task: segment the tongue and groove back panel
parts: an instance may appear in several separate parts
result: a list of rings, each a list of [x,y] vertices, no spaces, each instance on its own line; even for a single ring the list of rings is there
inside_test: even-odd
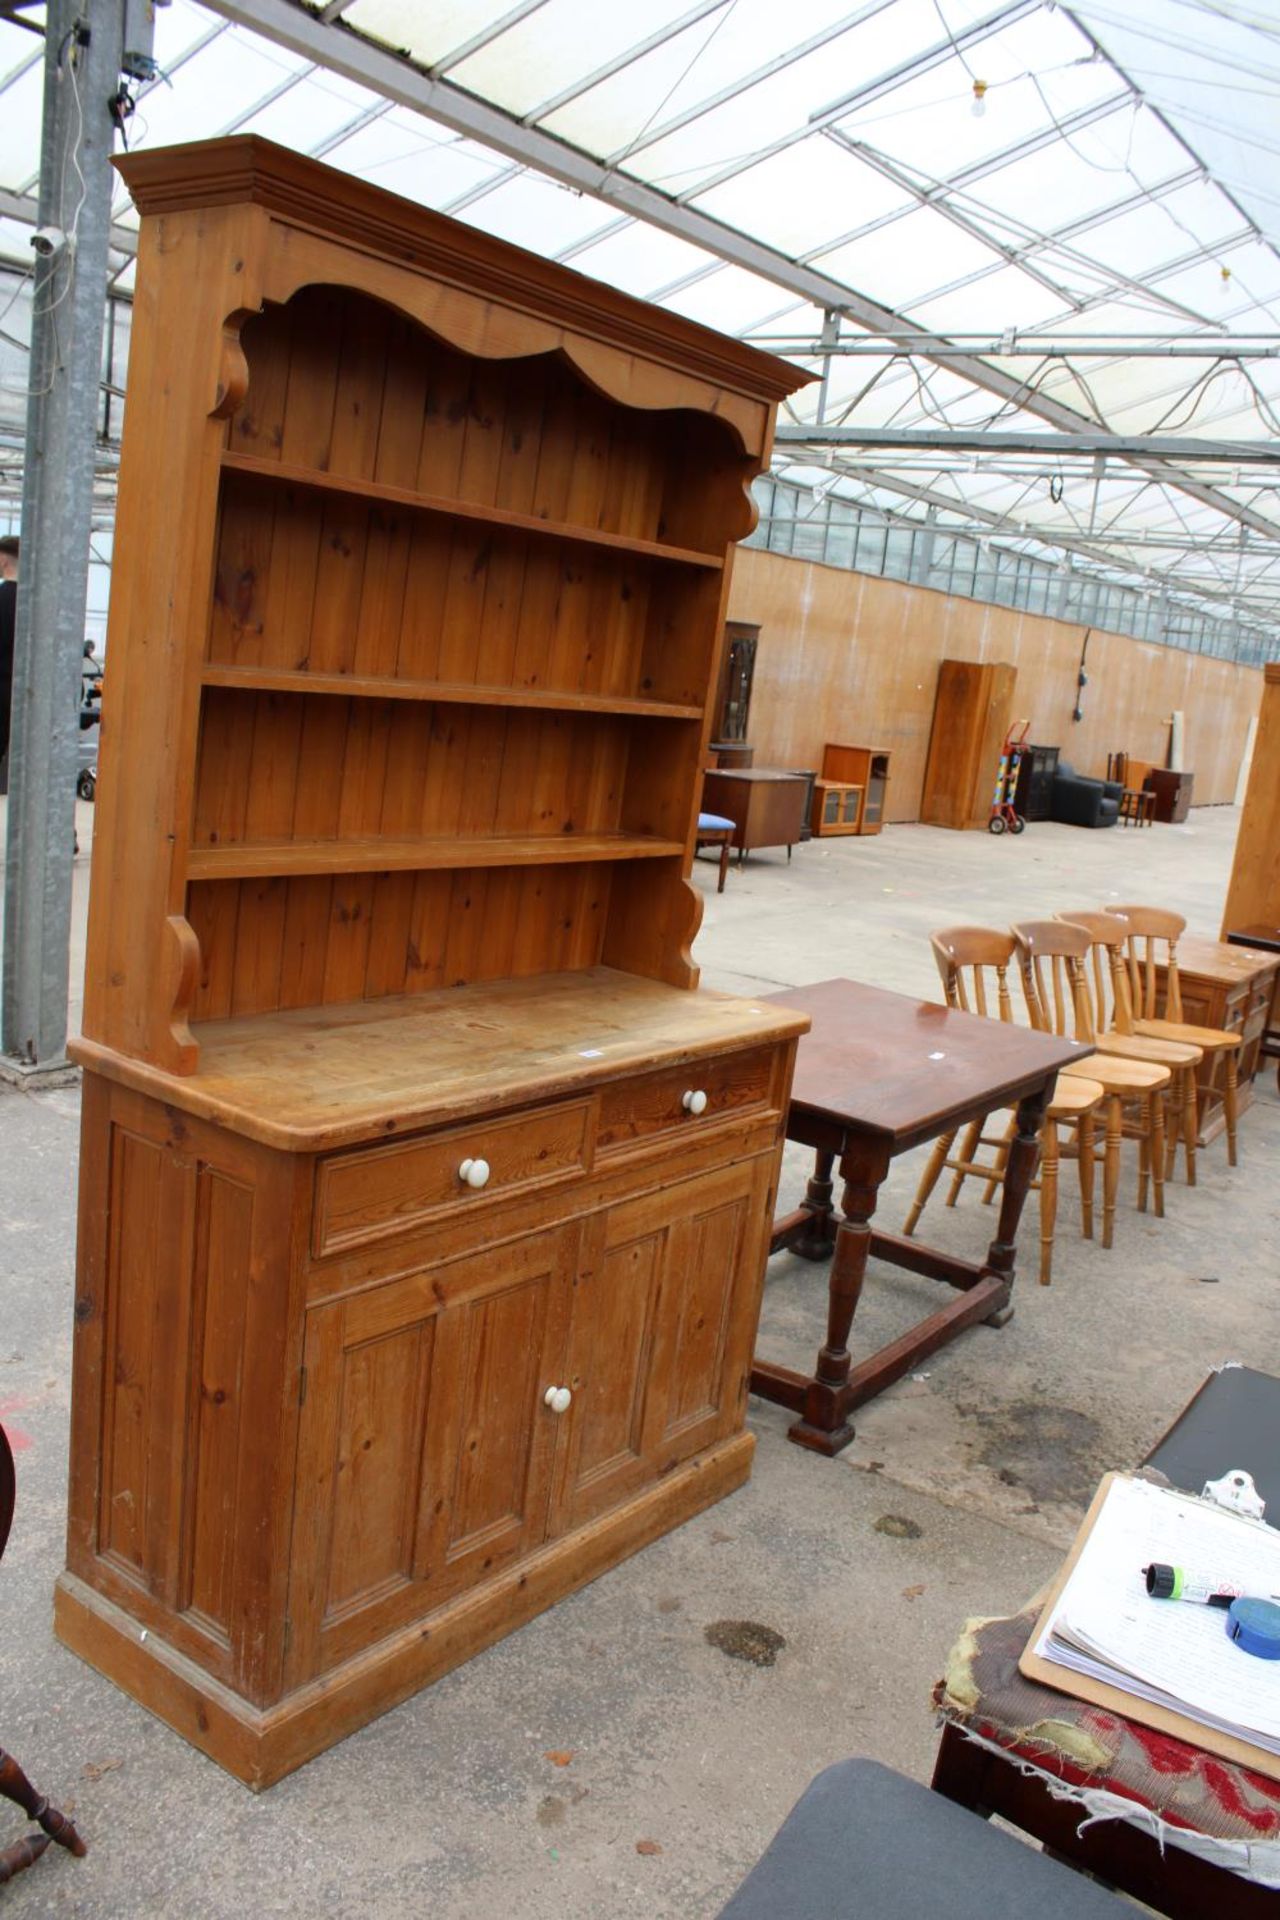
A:
[[[384,305],[348,288],[311,287],[244,323],[248,398],[227,423],[191,829],[186,916],[200,946],[195,1020],[596,965],[605,953],[614,861],[665,859],[668,878],[687,853],[722,596],[724,542],[743,512],[743,456],[723,426],[687,410],[638,413],[597,394],[556,355],[490,363],[454,351]]]

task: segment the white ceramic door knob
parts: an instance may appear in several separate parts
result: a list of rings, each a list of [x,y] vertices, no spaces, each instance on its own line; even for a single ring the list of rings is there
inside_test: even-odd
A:
[[[706,1110],[708,1103],[708,1097],[705,1091],[699,1089],[685,1092],[682,1098],[682,1107],[688,1113],[694,1116],[699,1116]]]
[[[544,1403],[552,1412],[559,1414],[567,1410],[571,1402],[572,1396],[570,1389],[566,1387],[548,1387],[544,1395]]]
[[[484,1158],[466,1158],[459,1166],[458,1175],[461,1182],[473,1190],[481,1189],[488,1183],[490,1176],[490,1165]]]

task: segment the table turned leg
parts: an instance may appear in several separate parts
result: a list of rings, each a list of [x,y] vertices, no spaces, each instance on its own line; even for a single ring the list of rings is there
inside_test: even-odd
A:
[[[890,1155],[883,1143],[860,1139],[844,1156],[839,1167],[843,1181],[842,1210],[830,1273],[827,1338],[818,1355],[814,1377],[805,1396],[803,1416],[788,1430],[791,1441],[832,1457],[854,1439],[854,1427],[845,1417],[843,1396],[851,1371],[849,1336],[863,1285],[872,1239],[871,1225],[880,1187],[888,1171]]]
[[[1016,1251],[1016,1236],[1025,1200],[1035,1174],[1048,1089],[1043,1089],[1019,1102],[1016,1114],[1016,1129],[1010,1142],[996,1235],[987,1252],[985,1267],[1003,1278],[1008,1289],[1012,1289]],[[1012,1317],[1013,1309],[1007,1298],[986,1320],[985,1324],[1001,1327]]]
[[[836,1242],[837,1226],[833,1203],[833,1184],[834,1152],[815,1151],[814,1170],[807,1183],[804,1197],[795,1211],[775,1221],[771,1236],[770,1253],[786,1248],[806,1260],[823,1261],[830,1257]]]
[[[72,1820],[55,1807],[34,1787],[12,1755],[0,1748],[0,1796],[20,1806],[30,1819],[35,1820],[49,1838],[78,1857],[84,1857],[87,1849]]]
[[[43,1833],[25,1836],[0,1851],[0,1885],[4,1885],[18,1873],[27,1869],[39,1859],[50,1843],[50,1837]]]

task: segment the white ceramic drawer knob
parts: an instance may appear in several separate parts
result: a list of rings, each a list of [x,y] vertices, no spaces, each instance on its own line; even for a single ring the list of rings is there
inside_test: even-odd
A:
[[[570,1389],[566,1387],[548,1387],[544,1395],[544,1404],[553,1412],[557,1414],[563,1413],[570,1406],[572,1397]]]
[[[706,1111],[708,1103],[708,1097],[705,1091],[699,1089],[685,1092],[682,1098],[682,1107],[688,1113],[694,1116],[699,1116]]]
[[[459,1180],[468,1187],[475,1190],[485,1187],[490,1177],[490,1165],[484,1158],[466,1158],[460,1165],[458,1171]]]

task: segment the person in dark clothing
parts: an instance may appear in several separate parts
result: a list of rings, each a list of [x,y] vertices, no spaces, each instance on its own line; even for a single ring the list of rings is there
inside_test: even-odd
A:
[[[7,791],[7,766],[10,732],[18,567],[20,550],[20,542],[17,536],[2,536],[0,540],[0,794]]]

